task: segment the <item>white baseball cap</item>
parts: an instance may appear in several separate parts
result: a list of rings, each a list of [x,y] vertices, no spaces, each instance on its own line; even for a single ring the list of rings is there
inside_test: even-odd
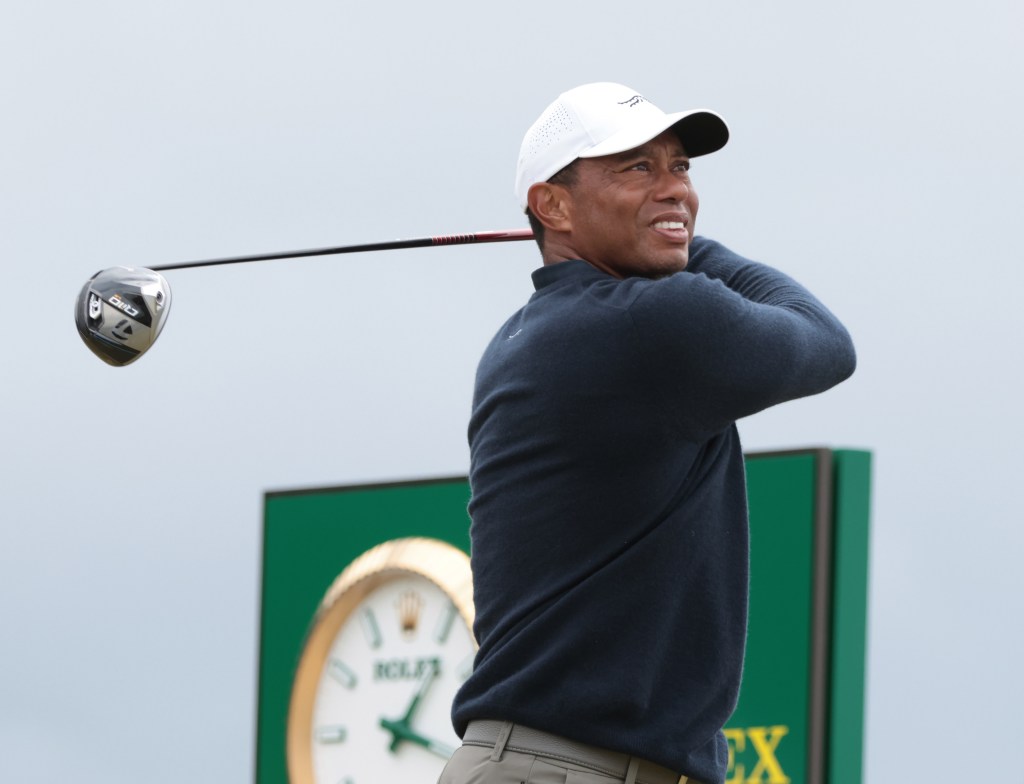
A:
[[[721,150],[729,138],[728,127],[722,118],[713,112],[702,109],[666,114],[635,90],[617,83],[593,83],[580,86],[563,93],[549,106],[526,132],[519,156],[514,190],[521,206],[526,211],[528,190],[533,184],[545,181],[576,159],[604,156],[629,150],[648,142],[670,127],[675,128],[690,158]]]

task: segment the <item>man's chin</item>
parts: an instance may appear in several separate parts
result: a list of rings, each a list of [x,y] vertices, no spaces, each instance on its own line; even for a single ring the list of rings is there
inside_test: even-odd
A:
[[[650,260],[649,265],[650,273],[644,276],[654,278],[662,278],[683,271],[687,266],[689,258],[689,251],[688,246],[681,249],[668,253],[659,254]]]
[[[636,256],[623,265],[620,260],[610,261],[601,260],[597,261],[587,260],[591,265],[604,272],[618,278],[637,277],[652,279],[664,278],[682,271],[687,267],[689,252],[688,246],[681,248],[666,249],[662,248],[641,256]]]

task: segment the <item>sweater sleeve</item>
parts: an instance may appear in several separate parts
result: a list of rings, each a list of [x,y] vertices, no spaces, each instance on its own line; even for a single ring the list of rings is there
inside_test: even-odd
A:
[[[687,436],[703,438],[741,418],[782,402],[822,392],[852,375],[857,360],[850,336],[838,319],[806,289],[788,276],[765,265],[744,259],[716,242],[695,237],[687,270],[643,288],[629,309],[638,338],[638,350],[654,384],[662,390],[669,415]]]

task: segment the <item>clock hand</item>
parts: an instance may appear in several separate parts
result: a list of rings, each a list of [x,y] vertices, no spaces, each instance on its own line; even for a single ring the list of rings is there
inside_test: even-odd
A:
[[[405,720],[394,721],[383,718],[380,721],[380,726],[392,733],[394,739],[390,747],[391,751],[395,751],[399,742],[404,740],[409,741],[426,749],[445,759],[451,758],[455,750],[450,746],[422,735],[411,728]]]
[[[392,752],[396,751],[402,740],[408,740],[449,758],[454,751],[448,747],[425,738],[411,729],[411,720],[425,695],[437,676],[437,668],[431,664],[421,678],[416,691],[403,717],[398,720],[380,719],[380,726],[392,734],[392,738],[389,748]],[[431,746],[439,746],[443,751],[438,751]]]
[[[421,701],[437,676],[437,669],[432,662],[420,680],[418,688],[410,704],[404,717],[405,722],[410,722]]]

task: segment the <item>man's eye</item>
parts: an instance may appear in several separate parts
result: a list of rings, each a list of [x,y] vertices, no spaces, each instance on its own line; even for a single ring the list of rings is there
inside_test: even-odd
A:
[[[676,169],[688,172],[690,169],[690,161],[682,161],[676,164]]]
[[[630,166],[628,170],[647,171],[651,168],[648,163],[643,162],[639,162],[641,163],[636,163]]]

